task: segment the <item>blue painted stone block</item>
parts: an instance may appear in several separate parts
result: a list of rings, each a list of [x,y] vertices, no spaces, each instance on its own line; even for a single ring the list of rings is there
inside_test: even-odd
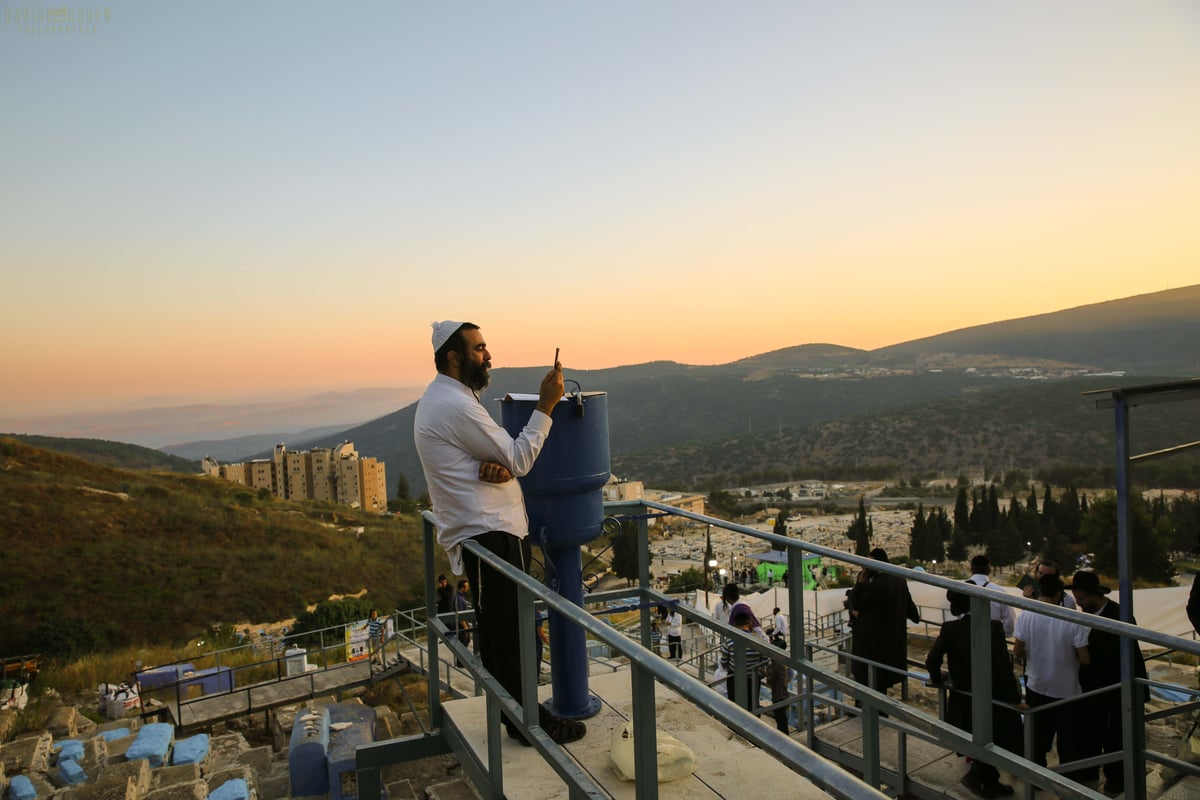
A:
[[[245,780],[240,778],[236,778],[227,781],[220,786],[208,795],[208,800],[249,800],[249,788]]]
[[[107,742],[109,742],[129,736],[131,731],[128,727],[102,731],[96,734]]]
[[[208,734],[202,733],[185,739],[177,740],[172,753],[172,763],[176,765],[187,764],[202,764],[209,754],[210,742]]]
[[[87,780],[87,775],[81,766],[74,760],[68,759],[66,760],[60,760],[58,766],[60,777],[66,785],[74,785],[82,783]]]
[[[174,727],[168,723],[152,723],[144,726],[126,752],[126,759],[131,761],[143,758],[148,759],[151,767],[156,768],[164,765],[174,737]]]
[[[8,791],[9,797],[13,800],[34,800],[36,797],[36,791],[30,779],[24,775],[15,775],[11,780]]]
[[[67,761],[82,761],[84,756],[84,747],[82,741],[75,739],[67,739],[56,744],[54,748],[58,751],[58,764]]]

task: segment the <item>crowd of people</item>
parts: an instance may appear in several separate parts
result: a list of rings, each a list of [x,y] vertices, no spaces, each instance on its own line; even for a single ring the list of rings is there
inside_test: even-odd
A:
[[[1038,612],[1021,612],[1013,622],[1011,608],[994,602],[991,606],[991,657],[992,739],[998,746],[1017,754],[1023,753],[1020,712],[1032,715],[1034,762],[1046,767],[1048,754],[1055,749],[1059,763],[1066,764],[1122,751],[1120,640],[1116,635]],[[951,611],[957,618],[944,624],[925,662],[932,684],[950,686],[946,721],[972,731],[970,613],[969,597],[953,590],[948,593]],[[1111,619],[1119,619],[1119,605],[1108,598],[1110,591],[1093,571],[1077,571],[1070,583],[1065,585],[1054,562],[1044,561],[1035,567],[1036,576],[1023,589],[1023,593],[1040,601]],[[1012,787],[1001,782],[996,766],[970,759],[962,783],[977,796],[991,798],[1012,795]],[[1123,761],[1118,759],[1104,764],[1072,770],[1066,776],[1098,787],[1102,772],[1104,793],[1116,795],[1125,790]],[[989,565],[985,555],[973,558],[971,583],[989,587]],[[1147,675],[1139,648],[1132,642],[1135,675]],[[1023,697],[1015,669],[1021,669],[1024,679]],[[1006,637],[1010,635],[1014,641],[1010,657]],[[942,672],[943,659],[948,663],[948,675]]]

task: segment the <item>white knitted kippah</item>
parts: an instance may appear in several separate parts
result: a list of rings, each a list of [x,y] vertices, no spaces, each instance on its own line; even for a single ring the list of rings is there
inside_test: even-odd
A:
[[[433,331],[432,336],[432,342],[435,354],[439,350],[452,335],[462,326],[462,322],[449,320],[431,322]]]

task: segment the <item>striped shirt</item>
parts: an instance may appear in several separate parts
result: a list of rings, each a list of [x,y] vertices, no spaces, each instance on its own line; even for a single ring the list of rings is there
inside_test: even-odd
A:
[[[734,641],[731,637],[723,640],[719,664],[728,672],[732,674],[734,666]],[[755,647],[747,646],[745,650],[747,670],[752,672],[760,666],[767,663],[769,659]],[[762,638],[764,643],[769,644],[764,635],[760,634],[758,638]],[[752,635],[756,632],[751,631]]]

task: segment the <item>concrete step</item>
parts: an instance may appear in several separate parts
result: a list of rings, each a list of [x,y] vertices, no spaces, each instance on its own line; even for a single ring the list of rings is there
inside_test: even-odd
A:
[[[466,778],[455,778],[428,786],[425,790],[425,797],[429,800],[481,800],[481,796]]]

